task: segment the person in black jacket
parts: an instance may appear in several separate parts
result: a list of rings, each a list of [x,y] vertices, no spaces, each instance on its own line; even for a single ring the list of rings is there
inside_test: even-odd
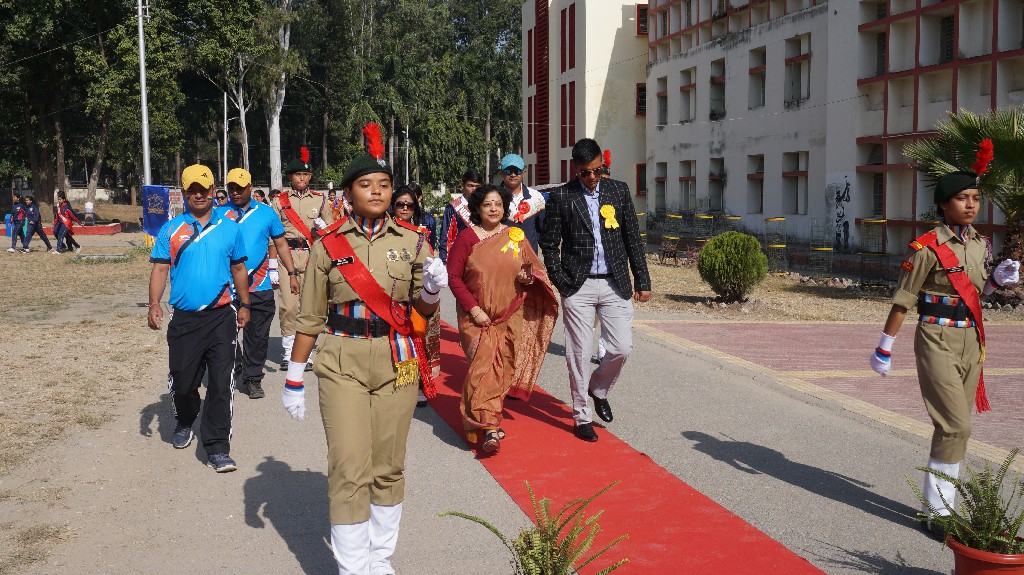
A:
[[[17,192],[12,192],[12,203],[10,224],[11,228],[11,247],[6,251],[13,253],[17,251],[17,245],[18,239],[22,237],[23,231],[25,211],[24,212],[25,205],[23,201],[21,193]]]
[[[30,194],[26,194],[24,199],[25,203],[25,212],[26,230],[22,240],[23,247],[22,252],[29,252],[29,245],[33,235],[38,234],[43,241],[46,247],[46,251],[53,251],[53,247],[43,230],[41,215],[38,207],[34,200],[34,196]]]
[[[597,441],[587,397],[593,398],[595,410],[602,421],[611,422],[613,415],[607,398],[632,348],[631,322],[633,315],[632,299],[643,303],[650,299],[651,281],[646,262],[646,255],[628,185],[610,178],[602,178],[604,171],[602,151],[596,140],[586,138],[577,142],[572,149],[572,160],[578,177],[552,191],[547,202],[541,246],[550,280],[561,293],[565,334],[565,355],[569,373],[575,436],[586,441]],[[589,372],[595,313],[600,319],[607,349],[603,360],[593,373]]]

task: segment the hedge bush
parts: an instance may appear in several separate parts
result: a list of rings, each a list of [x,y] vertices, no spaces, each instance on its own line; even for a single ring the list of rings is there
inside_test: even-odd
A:
[[[737,232],[729,231],[716,236],[708,241],[698,257],[697,266],[701,278],[718,294],[728,302],[743,300],[751,289],[765,279],[767,272],[767,257],[762,251],[758,240],[753,236]]]

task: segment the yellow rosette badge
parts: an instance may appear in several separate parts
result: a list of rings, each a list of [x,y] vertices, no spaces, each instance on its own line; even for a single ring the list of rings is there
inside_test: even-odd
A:
[[[600,215],[605,218],[605,227],[613,229],[620,227],[615,217],[615,211],[614,206],[607,204],[601,206],[600,211]]]
[[[519,243],[525,239],[525,235],[522,229],[515,227],[510,227],[508,233],[509,241],[501,250],[502,253],[506,252],[511,248],[513,251],[514,257],[519,257],[520,250]]]

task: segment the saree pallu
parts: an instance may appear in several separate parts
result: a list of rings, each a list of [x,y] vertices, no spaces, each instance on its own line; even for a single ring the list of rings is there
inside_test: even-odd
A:
[[[480,430],[497,429],[501,423],[504,397],[509,394],[524,400],[528,399],[534,387],[550,341],[558,311],[558,304],[544,267],[527,242],[520,242],[520,254],[516,256],[513,250],[501,251],[508,242],[508,233],[498,233],[474,245],[466,263],[463,280],[483,311],[491,318],[491,326],[479,327],[461,306],[457,307],[460,342],[469,364],[464,384],[460,408],[467,437],[471,443],[478,442]],[[516,282],[516,276],[526,262],[532,263],[534,282],[528,286]]]
[[[440,314],[438,310],[428,321],[425,337],[425,346],[429,364],[434,376],[439,375],[441,362],[440,355],[440,331],[441,325]]]

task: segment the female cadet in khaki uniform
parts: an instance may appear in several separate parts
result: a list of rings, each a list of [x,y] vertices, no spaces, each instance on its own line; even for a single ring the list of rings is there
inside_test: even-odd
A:
[[[328,445],[328,481],[332,544],[341,575],[394,575],[390,560],[396,546],[404,494],[404,462],[407,438],[418,393],[417,372],[424,373],[418,366],[412,338],[397,333],[393,326],[409,316],[411,306],[424,318],[436,312],[442,287],[447,286],[447,272],[439,259],[434,259],[414,227],[405,227],[387,214],[392,192],[392,172],[383,159],[383,146],[369,126],[370,154],[358,157],[347,167],[342,185],[353,210],[352,217],[336,221],[312,247],[297,320],[297,330],[282,401],[296,419],[304,418],[303,368],[320,332],[324,333],[315,355],[314,370],[319,379],[320,407]],[[337,252],[340,239],[350,246],[352,255],[339,257]],[[379,316],[373,308],[383,297],[390,307]]]
[[[942,216],[942,223],[913,242],[903,263],[897,289],[879,344],[871,358],[871,366],[878,374],[887,375],[891,367],[891,347],[909,309],[916,305],[920,316],[914,344],[920,389],[934,428],[928,467],[952,477],[958,477],[960,463],[965,457],[970,431],[970,413],[976,402],[980,412],[988,409],[983,384],[979,387],[984,356],[984,335],[978,293],[988,295],[998,287],[1017,282],[1019,262],[1004,260],[989,276],[986,266],[991,258],[987,240],[971,226],[980,207],[979,177],[988,162],[975,165],[975,172],[953,172],[940,178],[935,187],[934,200]],[[953,484],[926,472],[923,491],[928,505],[925,513],[945,515],[949,513],[943,500],[952,507],[956,493]],[[934,525],[929,521],[923,524],[931,531]]]

